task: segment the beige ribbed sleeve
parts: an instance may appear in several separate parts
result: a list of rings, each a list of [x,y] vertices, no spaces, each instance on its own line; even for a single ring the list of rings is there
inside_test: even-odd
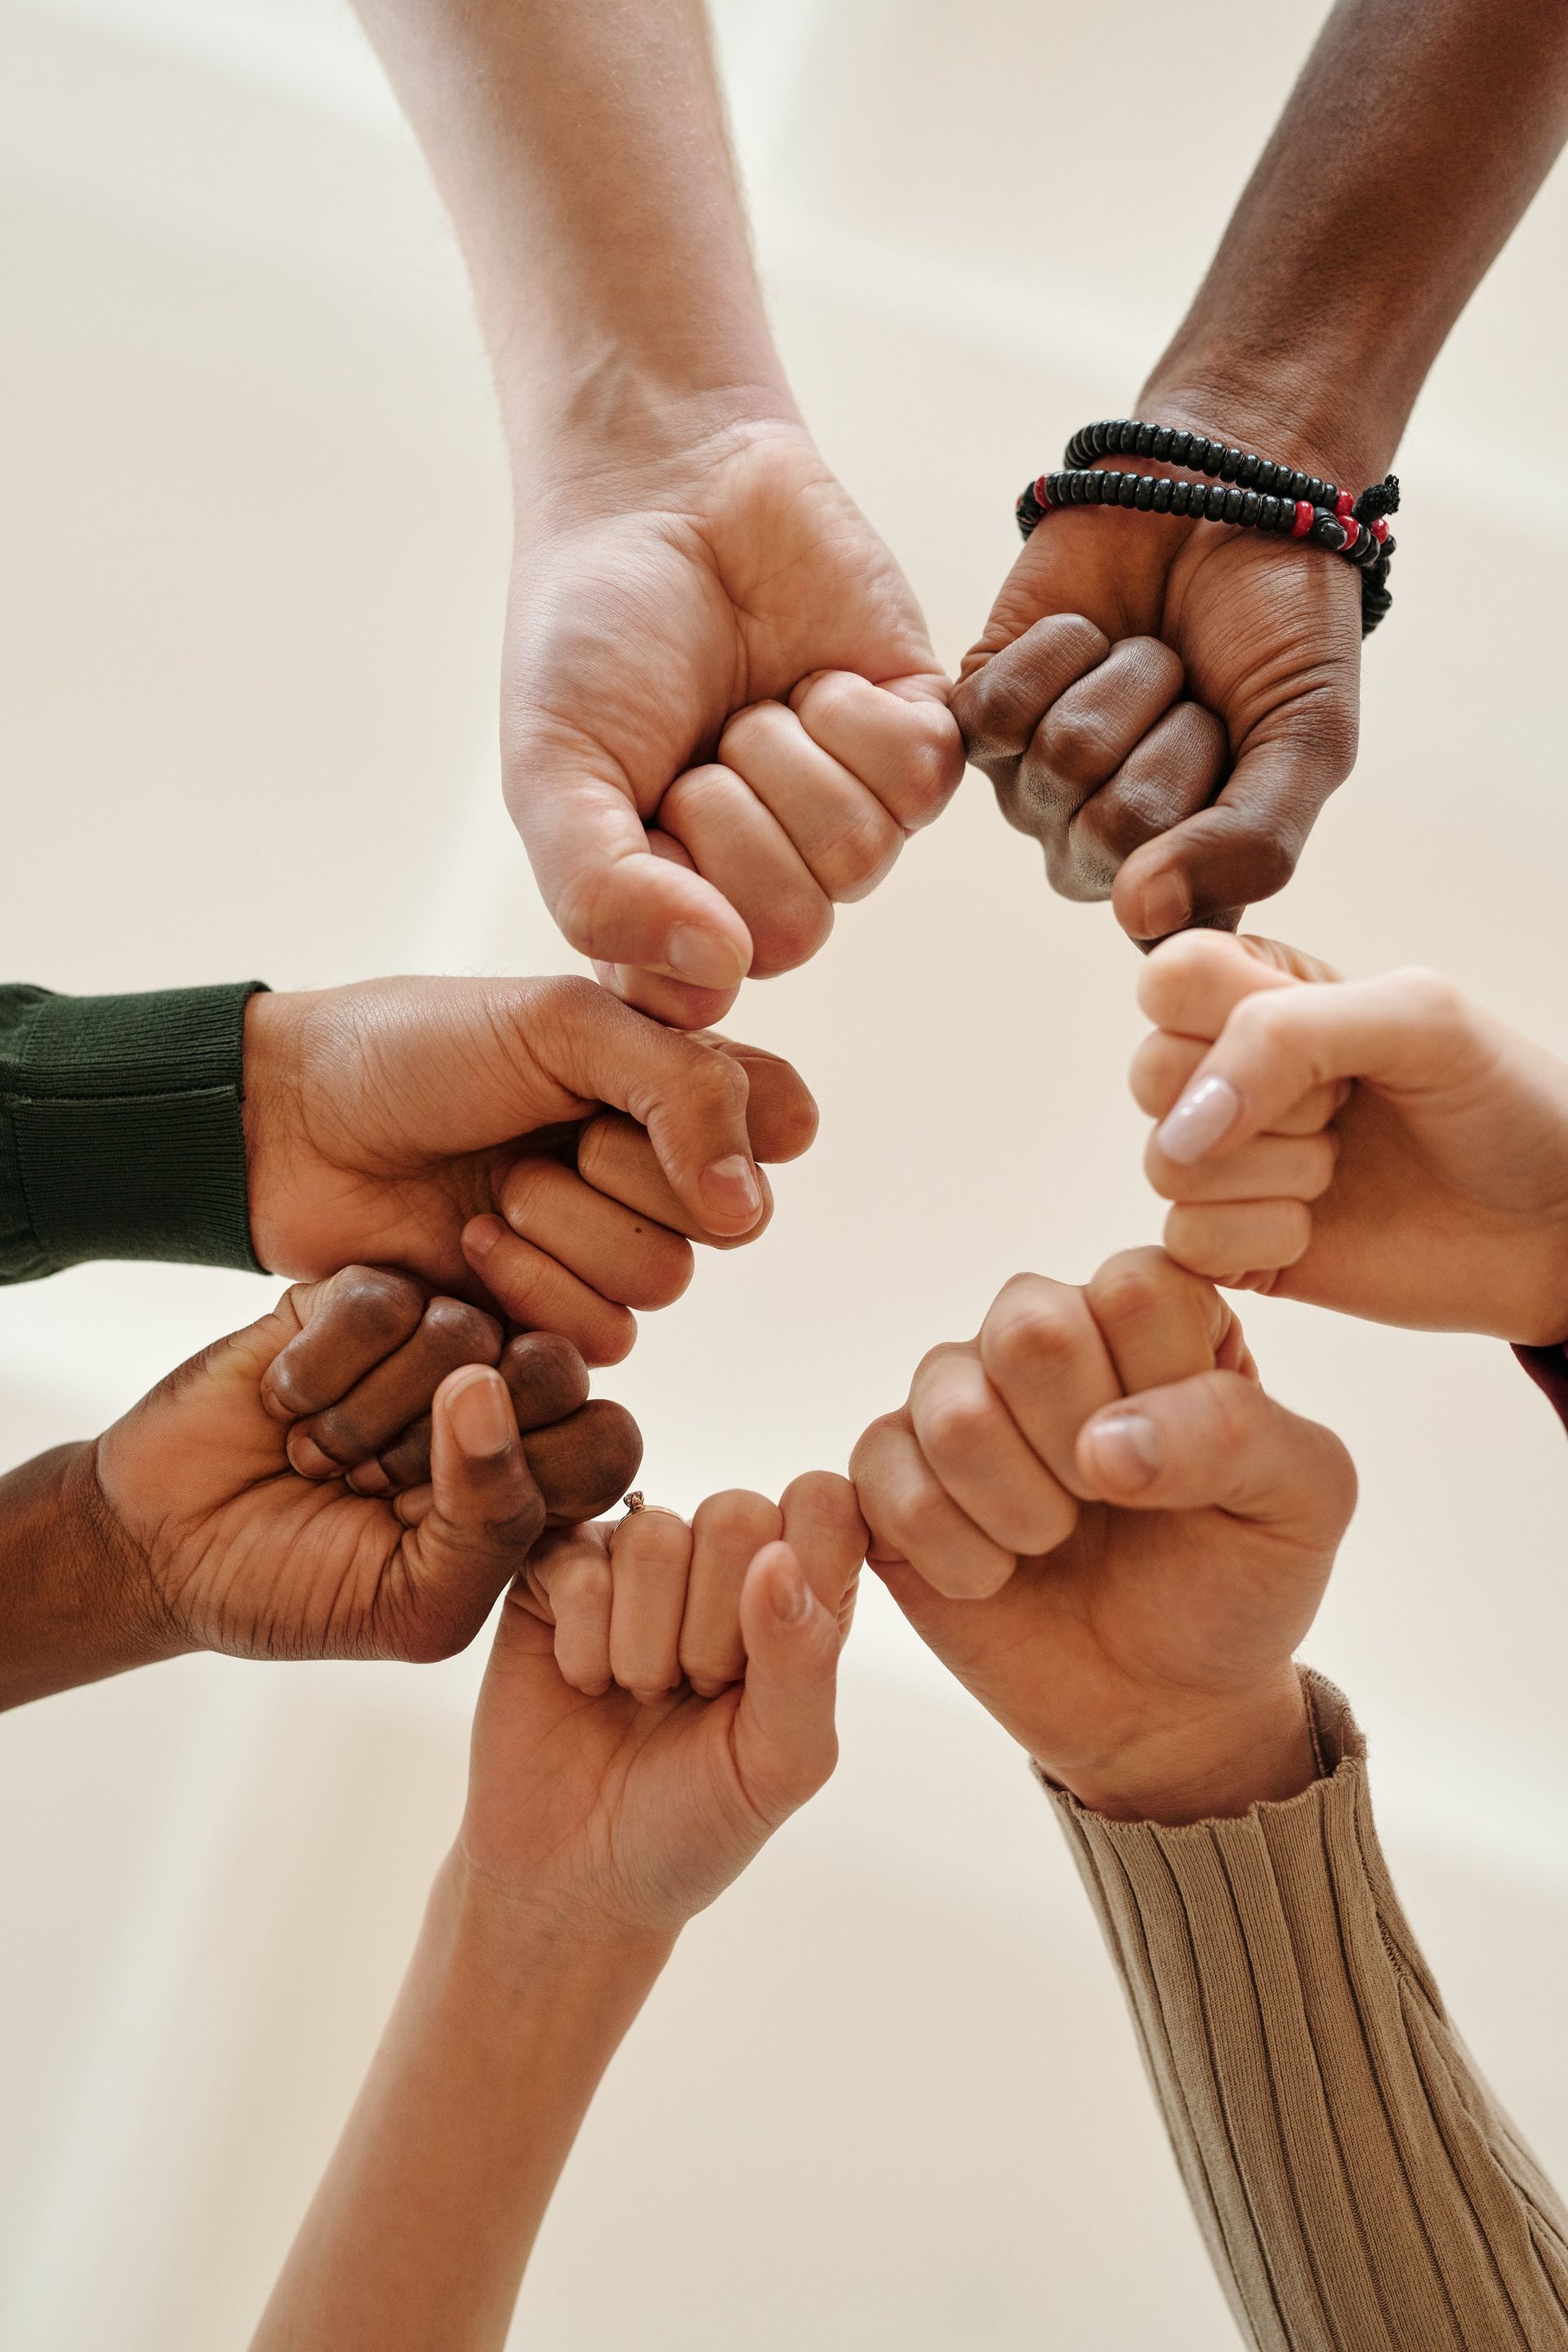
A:
[[[1312,1676],[1326,1775],[1292,1801],[1257,1806],[1247,1817],[1177,1828],[1104,1820],[1047,1784],[1125,1985],[1147,2066],[1190,2198],[1244,2336],[1270,2352],[1568,2352],[1568,2215],[1465,2052],[1403,1916],[1375,1836],[1362,1738],[1340,1693]]]

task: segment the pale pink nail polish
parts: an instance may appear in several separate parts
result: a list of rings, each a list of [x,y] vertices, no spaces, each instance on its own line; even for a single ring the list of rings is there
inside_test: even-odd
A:
[[[1198,1161],[1222,1141],[1235,1125],[1241,1112],[1240,1099],[1234,1087],[1225,1077],[1214,1074],[1199,1080],[1184,1094],[1157,1130],[1155,1140],[1166,1158],[1181,1165]]]

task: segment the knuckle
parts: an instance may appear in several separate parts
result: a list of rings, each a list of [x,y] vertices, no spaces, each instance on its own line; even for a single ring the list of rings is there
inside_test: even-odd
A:
[[[1053,708],[1042,721],[1036,739],[1036,751],[1057,775],[1076,785],[1107,775],[1118,764],[1121,751],[1118,732],[1109,719],[1080,701]]]
[[[1071,1360],[1076,1344],[1066,1317],[1057,1306],[1045,1299],[1025,1294],[999,1301],[982,1333],[982,1360],[1005,1386],[1033,1387],[1051,1382]]]
[[[901,797],[907,812],[919,811],[921,821],[934,815],[959,785],[964,763],[963,742],[954,713],[942,703],[924,701],[909,705],[908,742],[904,756],[907,781]]]
[[[718,761],[744,774],[746,763],[760,752],[765,756],[768,748],[784,731],[798,729],[799,721],[784,705],[772,701],[761,701],[743,708],[730,718],[722,731],[717,750]]]
[[[391,1339],[407,1335],[416,1328],[426,1307],[424,1289],[413,1277],[391,1269],[355,1265],[342,1270],[332,1284],[334,1301],[349,1312],[356,1323],[371,1336]]]
[[[468,1302],[444,1296],[432,1299],[426,1307],[423,1320],[426,1332],[447,1353],[466,1361],[497,1362],[501,1351],[502,1337],[500,1326],[489,1315]]]
[[[1458,1025],[1463,1015],[1466,1002],[1460,989],[1444,975],[1426,966],[1409,966],[1390,976],[1399,1000],[1415,1024],[1424,1027],[1444,1028]]]
[[[1110,1262],[1098,1270],[1086,1288],[1096,1320],[1125,1328],[1153,1319],[1164,1310],[1172,1287],[1172,1273],[1160,1252],[1135,1253]]]

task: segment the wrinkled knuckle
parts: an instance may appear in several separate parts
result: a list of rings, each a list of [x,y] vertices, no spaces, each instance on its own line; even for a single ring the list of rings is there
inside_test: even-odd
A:
[[[1108,719],[1086,707],[1070,704],[1053,708],[1042,722],[1036,739],[1036,749],[1055,773],[1076,785],[1108,775],[1119,762],[1121,748],[1117,731]]]
[[[933,1395],[916,1417],[922,1453],[939,1474],[945,1465],[961,1465],[973,1459],[994,1433],[997,1412],[988,1398],[969,1393],[950,1393]]]
[[[444,1351],[464,1361],[497,1362],[501,1352],[502,1336],[500,1327],[491,1316],[468,1302],[444,1296],[433,1298],[425,1309],[424,1327],[427,1334]]]
[[[730,717],[721,737],[717,752],[718,760],[743,775],[747,763],[760,752],[765,756],[769,746],[784,730],[798,730],[799,723],[793,713],[777,702],[762,701],[746,707]]]
[[[371,1336],[391,1339],[404,1336],[416,1328],[425,1309],[424,1289],[413,1277],[391,1269],[356,1265],[343,1269],[333,1280],[334,1299],[352,1314],[356,1323]]]
[[[1023,1299],[1006,1304],[989,1319],[982,1338],[983,1360],[1005,1386],[1032,1389],[1049,1384],[1066,1369],[1074,1355],[1074,1339],[1064,1314],[1044,1301]]]
[[[1161,1260],[1154,1253],[1116,1262],[1097,1271],[1088,1286],[1088,1294],[1096,1320],[1125,1329],[1152,1320],[1163,1312],[1170,1297],[1170,1278],[1162,1279]]]

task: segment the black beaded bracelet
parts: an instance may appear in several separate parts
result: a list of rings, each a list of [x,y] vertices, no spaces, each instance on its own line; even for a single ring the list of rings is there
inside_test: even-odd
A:
[[[1328,481],[1194,432],[1127,419],[1099,422],[1080,429],[1068,445],[1062,470],[1039,477],[1019,498],[1015,512],[1026,541],[1052,507],[1098,505],[1186,516],[1311,541],[1344,558],[1361,571],[1363,635],[1369,635],[1392,605],[1387,574],[1395,547],[1385,518],[1399,506],[1398,480],[1392,475],[1356,496]],[[1188,467],[1218,478],[1211,483],[1096,467],[1095,458],[1123,454]]]

